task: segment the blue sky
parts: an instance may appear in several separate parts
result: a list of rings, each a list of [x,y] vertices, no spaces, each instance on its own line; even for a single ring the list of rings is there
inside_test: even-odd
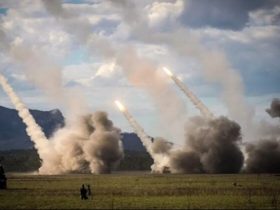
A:
[[[245,103],[252,107],[255,112],[255,120],[269,119],[264,109],[268,107],[272,98],[280,96],[280,3],[276,0],[257,0],[253,1],[235,0],[216,0],[208,1],[200,0],[174,1],[170,0],[158,1],[103,1],[91,0],[79,1],[69,0],[52,4],[39,1],[29,1],[5,0],[0,3],[1,34],[0,72],[5,75],[26,104],[31,108],[48,110],[58,108],[67,113],[67,101],[83,101],[93,111],[101,109],[107,111],[115,124],[123,130],[131,131],[130,126],[114,106],[113,102],[116,97],[122,99],[134,116],[151,135],[161,135],[172,138],[174,134],[171,130],[164,130],[164,124],[159,107],[150,90],[145,87],[135,85],[125,72],[130,71],[119,65],[114,58],[118,53],[108,56],[104,54],[105,48],[103,43],[91,41],[97,38],[103,39],[119,50],[129,45],[141,55],[159,67],[163,65],[170,67],[183,82],[188,85],[197,96],[217,115],[229,115],[231,109],[225,102],[222,96],[227,86],[224,81],[215,81],[219,76],[212,77],[201,60],[213,51],[221,53],[225,59],[222,63],[233,71],[241,81],[244,91],[240,91]],[[170,89],[185,106],[186,112],[181,114],[187,117],[200,114],[171,81],[165,78]],[[51,95],[55,93],[50,87],[61,83],[60,91],[73,92],[73,96],[64,103]],[[0,89],[0,105],[12,107],[6,95]],[[30,57],[17,55],[19,46],[30,51]],[[186,52],[179,45],[186,45]],[[44,84],[47,79],[51,85]],[[176,34],[181,39],[174,39]],[[164,37],[159,40],[155,37]],[[225,69],[222,74],[227,74]]]

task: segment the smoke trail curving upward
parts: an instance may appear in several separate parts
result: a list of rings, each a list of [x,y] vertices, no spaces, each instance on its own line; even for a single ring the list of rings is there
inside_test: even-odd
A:
[[[123,114],[130,124],[140,139],[145,148],[152,158],[154,162],[155,163],[151,166],[152,172],[157,173],[163,173],[166,167],[167,169],[169,162],[168,152],[171,148],[171,145],[168,144],[168,142],[161,138],[155,138],[154,140],[149,136],[146,134],[144,130],[133,117],[127,110],[123,104],[120,101],[116,100],[115,103],[119,109]]]
[[[39,155],[40,159],[43,161],[47,154],[47,150],[49,149],[49,143],[47,138],[43,132],[40,126],[38,125],[26,106],[16,94],[13,89],[9,84],[5,77],[1,74],[0,75],[0,83],[3,89],[9,97],[11,101],[15,107],[18,112],[18,114],[26,126],[26,131],[28,135],[34,143]]]
[[[213,118],[214,116],[202,101],[197,97],[195,95],[187,86],[188,85],[183,84],[170,70],[165,67],[163,67],[163,69],[166,73],[175,83],[183,92],[190,100],[194,105],[200,112],[203,116],[209,118]]]
[[[123,114],[130,124],[142,142],[147,151],[152,157],[154,160],[153,155],[152,149],[151,147],[152,143],[151,141],[151,137],[150,137],[146,134],[144,130],[133,117],[127,110],[123,104],[120,101],[116,100],[115,103],[119,109]]]

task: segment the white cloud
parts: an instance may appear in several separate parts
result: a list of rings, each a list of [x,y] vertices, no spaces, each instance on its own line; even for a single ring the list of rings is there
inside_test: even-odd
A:
[[[91,85],[90,84],[98,66],[98,64],[90,63],[81,63],[83,64],[73,65],[69,65],[64,67],[63,71],[63,75],[64,83],[66,84],[70,82],[75,82],[87,87]]]
[[[176,18],[181,14],[184,8],[184,3],[182,0],[178,0],[174,3],[170,2],[157,2],[159,1],[153,2],[150,6],[149,4],[146,8],[148,12],[148,16],[150,23],[151,26],[154,26],[162,24],[162,23],[168,19],[174,20]]]
[[[111,63],[106,63],[101,65],[98,69],[95,75],[95,77],[99,77],[97,76],[103,77],[107,77],[107,78],[112,76],[115,72],[116,70],[116,66],[115,62],[109,62]]]
[[[16,44],[23,43],[31,48],[40,49],[54,58],[58,60],[62,59],[66,55],[69,50],[71,41],[70,40],[70,36],[66,33],[59,27],[54,19],[49,17],[43,16],[34,16],[33,11],[29,11],[25,7],[24,12],[20,9],[12,9],[8,11],[7,15],[2,18],[1,24],[6,34],[13,43]],[[39,8],[41,7],[37,8],[37,13]]]
[[[279,24],[280,22],[280,6],[277,6],[271,9],[260,9],[250,12],[249,13],[249,19],[250,19],[248,24],[251,25],[261,26],[266,25],[271,25],[277,23]]]
[[[95,86],[107,86],[109,81],[112,84],[109,86],[117,86],[122,84],[122,76],[120,73],[120,68],[112,61],[108,61],[110,62],[98,63],[84,63],[76,65],[69,65],[65,67],[64,66],[63,73],[64,83],[67,84],[72,82],[77,83],[81,85],[85,88],[91,88]]]
[[[116,30],[109,36],[114,40],[124,41],[127,40],[130,35],[130,29],[126,24],[122,23],[120,23],[116,28]]]
[[[16,73],[11,73],[11,77],[15,79],[15,80],[22,81],[26,81],[26,78],[24,74]]]
[[[246,44],[254,44],[255,42],[268,41],[279,38],[280,28],[280,26],[267,25],[263,26],[249,26],[240,31],[227,30],[223,29],[211,28],[194,29],[191,31],[202,39],[213,39],[214,42],[219,43],[231,41]]]

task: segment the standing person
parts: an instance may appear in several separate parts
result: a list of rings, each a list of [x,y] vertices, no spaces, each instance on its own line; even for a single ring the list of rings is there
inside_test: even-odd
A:
[[[0,189],[7,189],[7,180],[3,166],[0,164]]]
[[[87,190],[84,185],[84,183],[80,189],[80,192],[81,200],[87,200],[88,199],[87,194]]]
[[[1,163],[0,164],[0,174],[5,174],[5,172],[3,167]]]
[[[89,196],[92,200],[92,194],[90,185],[87,185],[88,198]]]

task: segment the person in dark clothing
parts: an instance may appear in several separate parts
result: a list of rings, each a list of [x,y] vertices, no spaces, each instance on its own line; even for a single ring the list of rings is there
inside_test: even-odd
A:
[[[88,199],[87,194],[87,190],[84,185],[84,183],[80,189],[80,193],[82,201],[83,200],[87,200]]]
[[[92,195],[91,189],[90,185],[87,185],[87,191],[88,197],[91,197]]]
[[[0,189],[7,189],[7,180],[4,170],[3,166],[0,164]]]
[[[0,174],[5,174],[3,166],[0,164]]]

